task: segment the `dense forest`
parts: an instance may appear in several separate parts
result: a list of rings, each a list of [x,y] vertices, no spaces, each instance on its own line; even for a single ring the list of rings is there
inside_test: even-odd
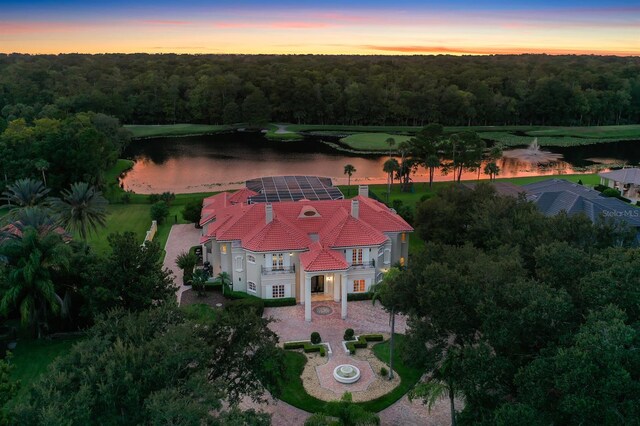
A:
[[[0,56],[0,131],[12,119],[63,118],[68,114],[91,111],[116,117],[125,124],[164,124],[180,122],[209,123],[258,123],[269,121],[328,124],[423,125],[433,121],[448,125],[502,125],[506,124],[591,125],[636,123],[640,121],[640,58],[625,57],[521,55],[515,56],[323,56],[163,55],[134,54],[33,56],[13,54]]]

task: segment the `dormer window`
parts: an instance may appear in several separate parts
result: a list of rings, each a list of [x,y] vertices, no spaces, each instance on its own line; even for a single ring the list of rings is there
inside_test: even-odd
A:
[[[306,206],[303,206],[298,217],[301,218],[305,218],[320,217],[320,215],[316,209],[312,206],[308,205],[304,205]]]

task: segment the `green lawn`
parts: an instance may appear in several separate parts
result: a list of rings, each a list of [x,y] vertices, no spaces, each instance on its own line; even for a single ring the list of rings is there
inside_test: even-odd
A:
[[[570,136],[586,138],[627,138],[636,139],[640,138],[640,125],[620,125],[618,126],[604,126],[582,127],[558,127],[528,131],[526,133],[531,136]]]
[[[68,352],[73,344],[80,340],[77,338],[71,338],[69,339],[43,340],[20,340],[13,353],[12,363],[14,368],[11,374],[13,379],[19,380],[21,384],[18,394],[15,400],[17,402],[22,400],[27,396],[30,385],[46,370],[48,366],[55,358]]]
[[[396,146],[402,142],[409,140],[411,136],[396,135],[385,133],[357,133],[341,139],[341,142],[356,150],[366,150],[387,151],[390,149],[388,143],[385,141],[389,138],[393,138],[396,142]]]
[[[306,356],[300,352],[285,351],[285,357],[287,369],[283,381],[284,388],[280,399],[296,407],[309,412],[317,412],[323,409],[325,402],[308,394],[304,388],[300,377],[306,363]],[[372,412],[378,412],[386,408],[402,397],[415,385],[422,375],[422,370],[406,365],[400,356],[404,342],[405,336],[396,334],[396,346],[394,354],[394,369],[401,377],[401,384],[388,394],[374,400],[357,404]],[[373,345],[373,352],[379,359],[388,364],[389,358],[388,341]]]
[[[171,136],[176,136],[197,135],[208,134],[231,130],[234,127],[226,125],[184,124],[175,124],[171,125],[125,125],[124,127],[132,133],[134,138],[160,137]]]
[[[398,400],[410,390],[420,379],[423,373],[423,370],[409,365],[404,362],[401,355],[403,352],[402,348],[405,343],[405,336],[400,334],[395,334],[394,361],[394,369],[401,378],[401,384],[391,392],[381,397],[371,401],[360,403],[367,411],[378,412],[391,405]],[[389,353],[389,340],[379,343],[373,346],[373,351],[376,357],[388,365],[390,360]]]
[[[135,233],[141,244],[151,224],[150,209],[150,204],[113,204],[108,206],[108,214],[105,228],[99,228],[97,233],[93,233],[88,237],[87,241],[96,253],[101,254],[108,253],[109,247],[107,237],[110,234],[119,232],[120,233],[130,231]]]

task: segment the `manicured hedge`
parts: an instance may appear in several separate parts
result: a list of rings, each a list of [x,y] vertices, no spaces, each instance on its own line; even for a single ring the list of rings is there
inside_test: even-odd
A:
[[[360,335],[359,337],[364,339],[368,342],[377,342],[382,341],[384,340],[384,336],[380,334],[368,334],[364,335]]]
[[[345,345],[351,355],[355,355],[357,349],[367,348],[367,342],[382,341],[384,340],[382,335],[378,334],[369,334],[367,335],[363,335],[359,336],[357,340],[346,343]]]
[[[293,296],[289,298],[266,299],[263,299],[265,307],[276,307],[291,306],[295,306],[296,304],[296,300]]]
[[[347,294],[347,300],[349,301],[370,300],[372,299],[372,293],[368,292],[363,292],[361,293],[351,293]]]
[[[327,350],[325,345],[315,345],[308,342],[287,342],[283,345],[285,350],[290,350],[303,349],[304,353],[319,352],[322,358],[326,356],[326,350]]]
[[[262,301],[265,307],[273,307],[292,306],[296,306],[296,299],[293,297],[286,298],[268,299],[262,299],[258,297],[244,292],[238,291],[225,291],[225,297],[232,300],[245,299],[258,300]]]

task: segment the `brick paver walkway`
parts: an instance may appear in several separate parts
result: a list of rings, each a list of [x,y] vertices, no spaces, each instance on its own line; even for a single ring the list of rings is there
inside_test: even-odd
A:
[[[175,261],[178,255],[184,251],[188,251],[191,247],[199,244],[200,236],[200,230],[195,228],[193,224],[181,224],[177,225],[173,225],[171,229],[164,249],[166,253],[163,264],[165,268],[170,269],[173,273],[175,283],[179,286],[176,295],[179,303],[183,292],[191,287],[182,285],[183,274],[181,270],[176,266]]]

